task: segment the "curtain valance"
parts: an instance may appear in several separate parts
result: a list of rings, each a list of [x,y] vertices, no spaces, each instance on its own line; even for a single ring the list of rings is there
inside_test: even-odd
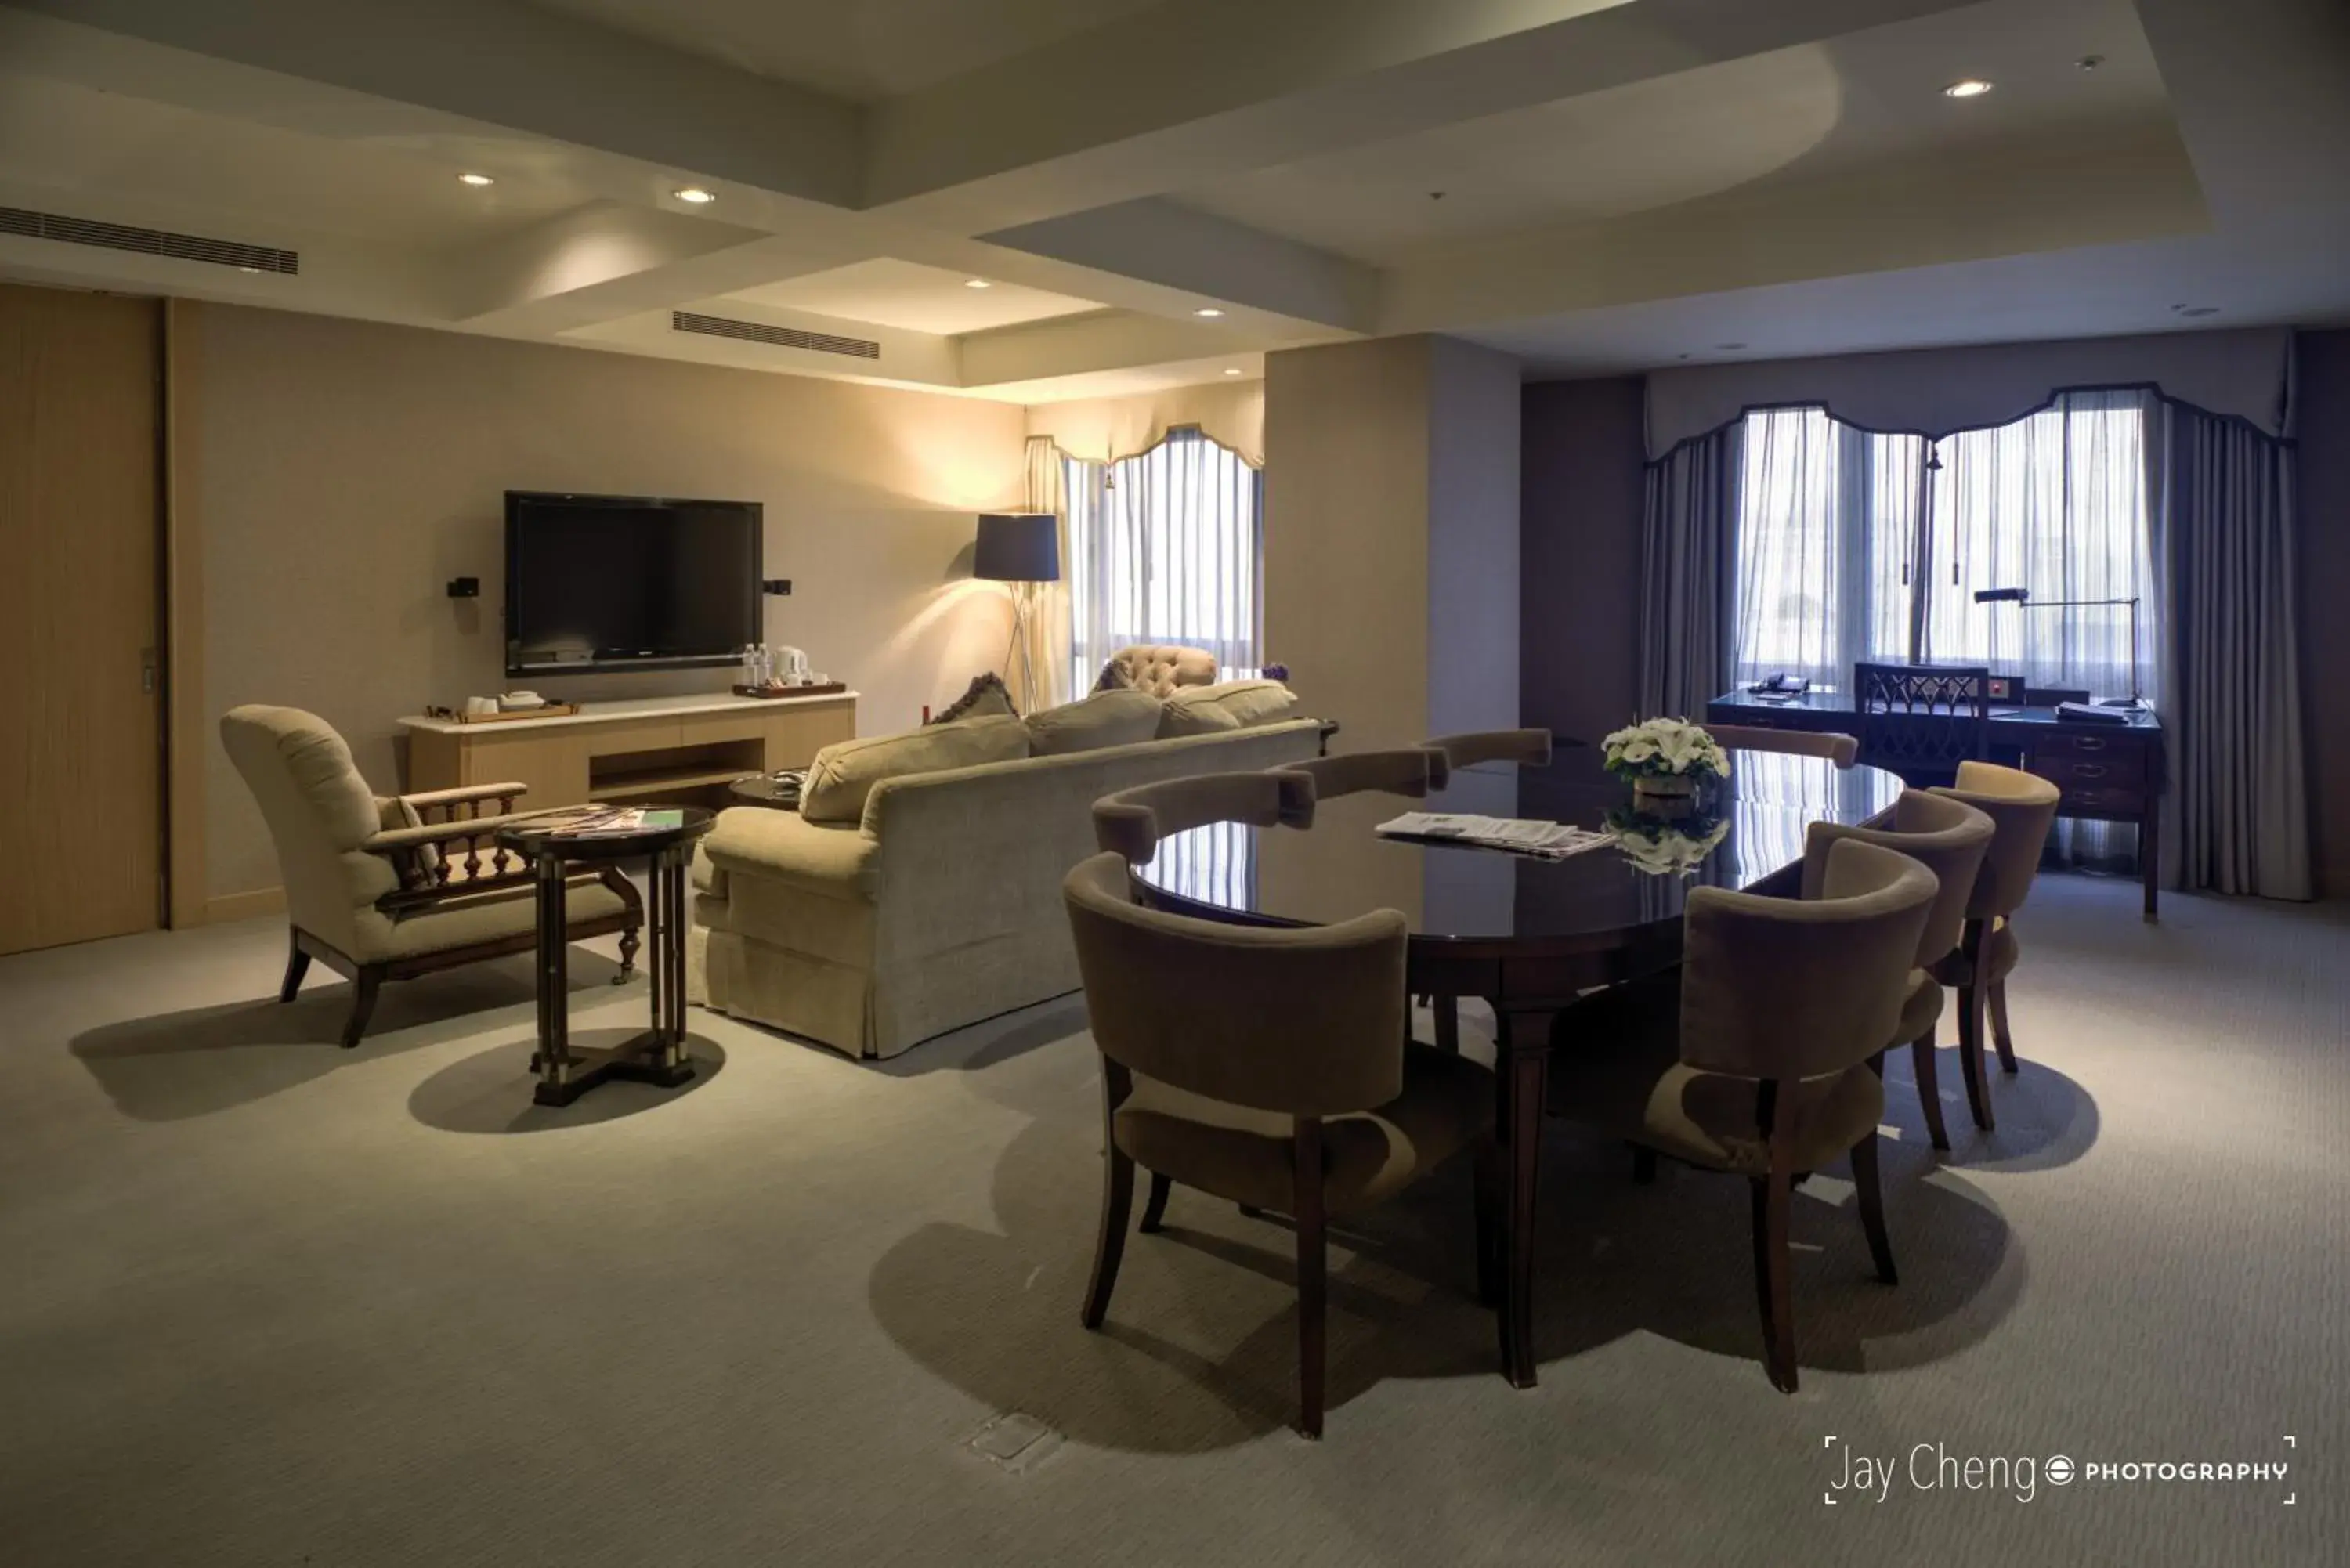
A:
[[[2292,334],[2279,327],[2095,339],[1950,348],[1664,369],[1648,377],[1648,456],[1656,461],[1688,441],[1737,422],[1748,410],[1801,404],[1824,405],[1838,420],[1872,431],[1913,433],[1937,440],[1960,431],[2002,426],[2051,401],[2061,391],[2096,388],[2147,388],[2210,415],[2240,420],[2272,438],[2292,435]]]
[[[1259,379],[1172,389],[1130,396],[1033,406],[1027,411],[1027,434],[1050,437],[1066,454],[1091,462],[1109,462],[1136,455],[1159,443],[1172,427],[1192,426],[1256,467],[1263,464],[1263,383]]]

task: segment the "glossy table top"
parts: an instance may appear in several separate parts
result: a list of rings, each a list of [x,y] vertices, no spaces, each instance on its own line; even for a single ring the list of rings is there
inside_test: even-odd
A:
[[[1359,795],[1320,803],[1311,830],[1217,825],[1169,837],[1139,877],[1182,903],[1282,919],[1325,921],[1381,907],[1402,909],[1417,938],[1516,944],[1587,939],[1679,920],[1690,888],[1749,888],[1801,862],[1806,826],[1817,819],[1859,826],[1889,808],[1903,786],[1898,776],[1876,768],[1838,769],[1824,759],[1742,750],[1731,752],[1731,777],[1691,801],[1688,815],[1671,817],[1638,811],[1629,788],[1604,773],[1596,746],[1560,750],[1548,769],[1474,769],[1456,775],[1451,788],[1423,802],[1388,795]],[[1461,844],[1382,837],[1375,825],[1413,809],[1537,818],[1612,832],[1616,841],[1556,861]]]

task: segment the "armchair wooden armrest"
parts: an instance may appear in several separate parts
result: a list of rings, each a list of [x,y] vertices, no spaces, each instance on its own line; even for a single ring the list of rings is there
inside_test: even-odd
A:
[[[389,858],[399,874],[400,886],[378,902],[383,908],[417,903],[460,890],[471,892],[527,877],[531,869],[525,858],[495,845],[495,834],[506,827],[542,821],[557,812],[538,811],[461,818],[417,826],[379,830],[360,844],[359,848]],[[483,849],[489,849],[485,866]]]
[[[494,799],[505,804],[520,798],[527,793],[527,785],[519,782],[503,782],[405,794],[397,798],[423,814],[432,809]],[[511,811],[511,804],[506,804],[501,809]]]

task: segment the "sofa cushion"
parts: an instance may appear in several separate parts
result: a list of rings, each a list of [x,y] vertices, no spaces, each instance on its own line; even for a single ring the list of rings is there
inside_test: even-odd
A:
[[[837,742],[819,750],[806,774],[800,815],[809,823],[853,823],[860,820],[871,787],[885,779],[1024,758],[1029,753],[1028,732],[1017,717],[993,715],[932,725],[906,733]]]
[[[1207,733],[1271,723],[1294,716],[1298,699],[1284,683],[1270,680],[1241,680],[1179,690],[1164,701],[1158,735],[1162,738]]]
[[[1076,701],[1032,714],[1025,720],[1032,756],[1059,755],[1151,740],[1158,735],[1162,715],[1160,701],[1143,691],[1127,689],[1101,691]]]
[[[1016,715],[1017,709],[1001,676],[990,670],[975,677],[962,696],[929,722],[933,724],[950,722],[967,718],[997,715]]]

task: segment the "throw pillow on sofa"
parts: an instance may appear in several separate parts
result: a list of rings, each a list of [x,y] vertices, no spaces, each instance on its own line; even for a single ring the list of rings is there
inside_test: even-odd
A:
[[[1163,701],[1159,738],[1211,733],[1272,723],[1293,716],[1299,700],[1283,682],[1267,680],[1243,680],[1179,690]]]
[[[1030,715],[1025,719],[1032,755],[1046,757],[1150,741],[1158,736],[1162,715],[1160,701],[1146,692],[1129,688],[1101,691],[1078,701]]]
[[[905,733],[837,742],[819,750],[808,771],[803,793],[801,817],[812,823],[858,823],[870,790],[885,779],[1024,758],[1029,754],[1027,731],[1017,717],[993,715],[932,725]]]
[[[1016,715],[1017,709],[1002,678],[992,670],[974,678],[963,694],[946,709],[937,713],[929,722],[932,724],[950,722],[967,718],[1000,715]]]

